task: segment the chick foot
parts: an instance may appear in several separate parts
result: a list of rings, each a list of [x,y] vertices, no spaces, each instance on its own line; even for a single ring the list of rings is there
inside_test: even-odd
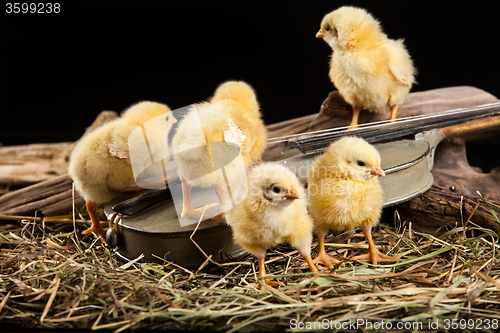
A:
[[[271,279],[263,279],[259,281],[262,283],[256,282],[258,283],[250,283],[244,287],[249,288],[254,288],[254,287],[261,290],[265,290],[266,289],[265,285],[269,286],[274,288],[283,286],[281,283],[274,281]]]
[[[89,233],[94,233],[94,234],[102,239],[105,239],[106,231],[109,228],[103,228],[100,224],[94,224],[89,228],[84,231],[83,232],[84,235],[91,234]]]
[[[379,260],[398,260],[398,258],[388,256],[380,252],[379,251],[376,247],[373,241],[371,233],[371,228],[362,228],[362,230],[366,237],[368,242],[369,248],[367,252],[365,254],[354,257],[353,259],[360,260],[368,260],[370,259],[375,266]]]
[[[106,232],[104,228],[101,225],[99,218],[97,214],[97,208],[98,204],[94,202],[90,201],[86,201],[87,210],[91,219],[92,224],[93,225],[82,233],[86,235],[90,233],[94,233],[97,236],[105,240],[105,236]]]
[[[192,186],[187,182],[181,179],[182,188],[183,196],[183,208],[181,213],[181,217],[191,217],[195,219],[200,219],[205,215],[204,212],[217,206],[217,203],[208,204],[198,208],[194,209],[192,205],[191,190]]]
[[[190,217],[195,219],[199,219],[208,214],[203,214],[210,209],[217,207],[218,205],[217,203],[213,203],[195,209],[191,207],[185,207],[184,205],[181,215],[181,217]]]
[[[343,262],[335,257],[329,255],[325,252],[323,253],[319,252],[317,257],[313,260],[312,261],[313,264],[317,264],[320,263],[327,267],[327,268],[331,270],[335,267],[333,266],[336,265],[341,264],[341,266],[344,266]]]
[[[343,265],[342,261],[341,261],[334,257],[327,254],[324,245],[324,239],[325,235],[323,234],[317,234],[319,251],[317,257],[311,262],[314,264],[320,263],[327,267],[327,268],[331,270],[335,267],[333,266],[339,264]]]
[[[265,271],[265,263],[264,265],[265,259],[265,255],[264,253],[264,257],[260,257],[258,258],[259,268],[259,277],[263,277],[267,276],[266,272]],[[266,278],[261,280],[262,283],[267,285],[271,287],[278,287],[282,285],[278,282],[276,282],[271,279]],[[265,290],[265,286],[259,283],[258,288],[264,290]]]
[[[271,279],[264,279],[260,281],[266,285],[274,288],[279,287],[282,285],[278,282],[274,281]],[[261,284],[259,284],[258,287],[259,289],[264,290],[265,290],[265,286],[264,286]]]
[[[372,264],[376,264],[381,260],[398,260],[398,258],[394,257],[388,256],[380,252],[376,248],[373,252],[370,247],[370,250],[364,254],[357,256],[353,257],[353,259],[358,260],[371,260]]]

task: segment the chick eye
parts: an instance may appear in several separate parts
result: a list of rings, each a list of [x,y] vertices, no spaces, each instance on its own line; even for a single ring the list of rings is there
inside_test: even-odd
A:
[[[360,167],[365,166],[365,163],[363,161],[359,161],[357,162],[358,166],[362,166]]]
[[[167,116],[166,119],[166,121],[169,121],[169,116]]]
[[[271,189],[272,191],[273,192],[277,194],[279,194],[281,192],[281,188],[275,185],[272,185]]]
[[[326,28],[325,26],[325,31],[329,32],[330,31],[330,27],[328,25]]]

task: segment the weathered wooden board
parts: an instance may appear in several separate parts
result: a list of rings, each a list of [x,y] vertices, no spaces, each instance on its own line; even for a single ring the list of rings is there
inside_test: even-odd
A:
[[[463,195],[467,195],[473,197],[478,197],[477,190],[484,196],[483,197],[498,203],[500,203],[500,165],[493,169],[488,173],[483,172],[480,168],[470,166],[466,154],[465,141],[459,138],[444,139],[437,148],[432,171],[434,178],[434,184],[443,188],[452,194]]]
[[[499,217],[500,215],[500,206],[498,203],[488,200],[489,208],[478,195],[461,195],[447,190],[441,187],[434,185],[425,193],[407,202],[401,204],[395,207],[400,214],[403,220],[410,221],[415,225],[423,227],[425,229],[435,229],[443,227],[462,227],[472,214],[471,221],[483,227],[491,229],[496,231],[500,229],[500,225],[495,220],[490,209],[490,206]]]
[[[0,197],[0,213],[6,215],[22,215],[33,216],[36,210],[38,216],[51,216],[62,215],[70,213],[72,209],[72,180],[68,174],[63,174],[38,183],[6,194]],[[80,196],[77,191],[75,194],[75,207],[79,208],[84,205],[85,201]]]
[[[65,142],[59,143],[32,144],[17,146],[0,146],[0,187],[7,188],[19,188],[51,179],[63,175],[67,174],[67,168],[70,154],[76,142]],[[118,117],[117,113],[113,111],[103,111],[98,116],[94,122],[86,129],[85,134],[107,122]]]

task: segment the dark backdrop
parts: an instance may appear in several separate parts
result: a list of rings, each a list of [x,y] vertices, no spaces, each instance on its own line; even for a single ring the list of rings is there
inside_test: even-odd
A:
[[[500,97],[500,87],[497,82],[499,71],[499,28],[496,10],[484,1],[468,2],[444,1],[256,1],[239,2],[185,1],[100,1],[62,0],[60,14],[6,14],[3,7],[0,17],[0,107],[1,113],[0,140],[4,145],[77,140],[101,110],[121,110],[142,99],[167,103],[173,110],[208,98],[220,82],[230,79],[246,80],[256,89],[267,124],[317,112],[322,101],[333,88],[328,76],[330,49],[323,41],[315,38],[322,16],[341,5],[355,5],[365,8],[380,20],[385,31],[392,38],[403,38],[419,72],[413,91],[460,85],[476,86]]]

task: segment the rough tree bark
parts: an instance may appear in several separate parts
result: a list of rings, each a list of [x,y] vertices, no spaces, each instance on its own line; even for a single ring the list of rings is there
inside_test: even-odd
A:
[[[19,188],[34,184],[54,178],[67,173],[67,168],[70,154],[76,142],[64,142],[60,143],[33,144],[17,146],[0,146],[0,187],[6,188]],[[86,130],[84,135],[89,132],[105,123],[118,117],[117,113],[113,111],[103,111],[98,115],[96,119]]]
[[[51,216],[67,214],[72,211],[72,181],[67,172],[69,157],[76,142],[69,143],[38,144],[7,147],[0,147],[0,186],[24,187],[0,196],[0,213],[6,215],[34,215],[36,210],[38,216]],[[118,117],[117,113],[113,111],[102,111],[96,119],[86,130],[83,136],[101,125]],[[76,191],[75,198],[75,205],[80,208],[85,202]]]

